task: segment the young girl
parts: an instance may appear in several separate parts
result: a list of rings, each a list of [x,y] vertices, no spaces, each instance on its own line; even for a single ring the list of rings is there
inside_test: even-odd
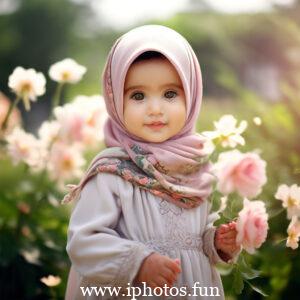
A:
[[[78,199],[70,220],[68,235],[67,251],[73,265],[69,279],[66,299],[224,299],[221,279],[214,266],[218,262],[226,262],[234,257],[239,250],[235,242],[236,232],[234,221],[217,229],[212,224],[217,218],[217,214],[209,214],[211,205],[208,201],[214,179],[205,151],[203,138],[195,132],[195,124],[199,113],[202,95],[202,83],[199,63],[190,45],[180,34],[164,26],[148,25],[133,29],[117,40],[110,52],[103,76],[103,91],[109,117],[105,126],[105,142],[108,148],[96,156],[79,185],[73,187],[63,201],[68,202],[74,198]],[[119,295],[106,293],[97,295],[100,287],[114,287],[122,289]]]

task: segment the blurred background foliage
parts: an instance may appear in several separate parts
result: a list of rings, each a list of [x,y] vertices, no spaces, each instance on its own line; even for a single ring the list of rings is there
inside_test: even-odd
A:
[[[268,294],[268,299],[297,299],[300,291],[300,252],[285,247],[285,242],[276,243],[286,237],[288,221],[279,201],[273,197],[279,184],[299,184],[300,170],[300,71],[300,1],[295,1],[290,6],[278,5],[268,12],[225,14],[214,11],[202,1],[190,1],[189,8],[178,12],[167,19],[152,19],[118,31],[97,18],[90,1],[53,0],[49,1],[31,0],[14,1],[14,9],[0,15],[0,91],[9,98],[13,97],[7,86],[8,77],[16,66],[30,67],[47,74],[50,64],[70,56],[89,69],[81,83],[63,91],[64,101],[68,102],[77,94],[89,95],[101,93],[101,73],[108,52],[116,38],[129,29],[138,25],[151,23],[162,24],[177,30],[189,40],[199,59],[203,73],[204,99],[198,125],[198,131],[214,129],[212,122],[225,114],[232,114],[239,120],[246,119],[249,125],[245,135],[247,144],[240,149],[244,152],[259,149],[261,155],[267,162],[268,182],[259,198],[265,201],[271,216],[268,240],[257,254],[248,258],[255,268],[262,271],[260,278],[253,281]],[[66,237],[70,207],[60,206],[58,201],[63,197],[45,177],[28,174],[24,165],[14,166],[2,155],[0,167],[0,299],[63,299],[70,264],[65,251]],[[32,105],[32,110],[26,114],[21,107],[24,128],[35,133],[42,121],[49,117],[50,99],[54,91],[54,84],[47,80],[47,94]],[[223,275],[223,282],[228,299],[261,299],[260,295],[246,287],[241,295],[234,295],[231,287],[232,275]],[[57,287],[50,288],[40,282],[40,278],[49,274],[59,275],[63,280]],[[262,123],[259,127],[253,121],[254,116],[261,118]]]

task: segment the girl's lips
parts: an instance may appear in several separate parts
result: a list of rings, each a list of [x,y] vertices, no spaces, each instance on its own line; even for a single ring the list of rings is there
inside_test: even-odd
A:
[[[154,123],[152,124],[146,124],[147,127],[153,130],[159,130],[165,126],[167,125],[163,123]]]

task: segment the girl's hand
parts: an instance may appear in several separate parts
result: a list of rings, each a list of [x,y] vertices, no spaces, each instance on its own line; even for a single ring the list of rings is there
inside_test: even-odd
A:
[[[174,260],[166,256],[161,255],[157,253],[152,253],[144,260],[141,266],[137,275],[134,280],[135,283],[139,283],[146,282],[147,286],[152,288],[159,287],[163,288],[165,284],[170,288],[171,288],[176,280],[178,275],[181,271],[180,262],[178,258]]]
[[[240,250],[240,246],[236,244],[236,239],[237,233],[236,226],[236,222],[233,221],[228,224],[224,224],[217,228],[215,236],[215,245],[216,249],[221,251],[228,255],[230,257],[232,257],[235,252],[239,250]]]

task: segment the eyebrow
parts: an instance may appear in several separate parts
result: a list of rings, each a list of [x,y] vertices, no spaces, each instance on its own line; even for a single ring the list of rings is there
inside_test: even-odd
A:
[[[183,87],[180,85],[172,83],[166,83],[168,84],[161,85],[160,88],[168,87],[170,86],[175,87],[179,89],[183,90]],[[145,86],[141,85],[136,85],[132,86],[128,87],[130,88],[125,89],[124,93],[126,93],[131,90],[145,88]]]

